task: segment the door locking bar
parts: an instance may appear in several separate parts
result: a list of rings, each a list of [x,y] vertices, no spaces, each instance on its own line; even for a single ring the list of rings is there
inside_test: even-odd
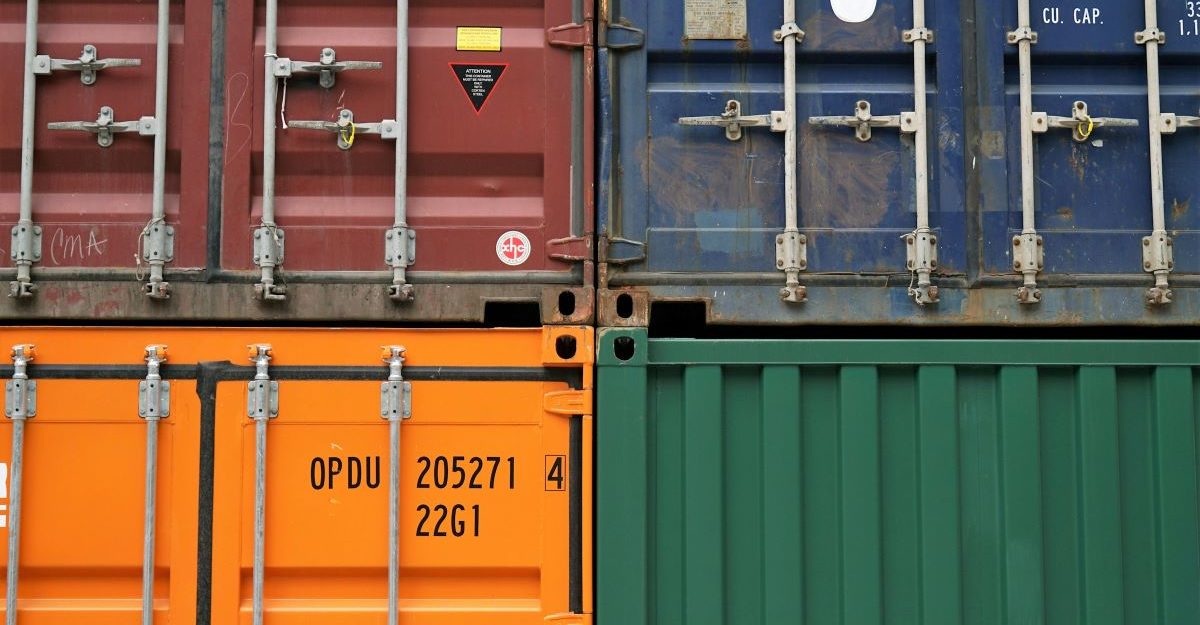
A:
[[[912,274],[914,284],[909,284],[908,295],[920,306],[939,302],[939,288],[932,283],[932,273],[937,267],[937,237],[929,227],[928,144],[927,111],[926,46],[934,41],[934,31],[925,26],[925,11],[924,0],[913,0],[913,28],[902,32],[902,41],[913,46],[913,85],[914,111],[902,112],[898,115],[873,115],[869,101],[861,100],[856,103],[854,114],[849,116],[815,116],[808,119],[810,125],[830,127],[852,127],[859,142],[870,142],[873,128],[897,128],[900,133],[914,135],[916,229],[902,237],[906,245],[906,268]]]
[[[388,575],[387,625],[398,625],[399,545],[400,524],[399,515],[401,422],[411,417],[411,383],[403,380],[402,369],[406,350],[402,345],[383,346],[382,360],[390,367],[387,381],[382,383],[380,397],[380,414],[389,423],[389,440]]]
[[[115,114],[112,108],[108,106],[102,106],[95,121],[77,121],[51,122],[46,125],[49,130],[65,130],[89,132],[96,135],[97,142],[101,148],[111,147],[116,133],[124,133],[135,132],[142,136],[155,136],[158,131],[158,125],[156,119],[151,116],[143,116],[137,120],[120,122],[114,121]]]
[[[105,69],[121,67],[137,67],[141,65],[141,60],[137,58],[98,58],[97,48],[91,44],[85,44],[79,59],[60,59],[52,58],[48,55],[39,55],[35,56],[32,70],[34,75],[49,75],[55,71],[80,71],[80,80],[83,85],[93,85],[98,77],[98,72]]]
[[[870,102],[865,100],[861,100],[856,103],[854,116],[818,116],[810,117],[808,121],[810,125],[832,127],[851,127],[855,129],[857,140],[868,143],[872,138],[872,128],[899,128],[902,134],[913,134],[917,132],[917,127],[915,121],[915,112],[904,112],[899,115],[885,115],[877,116],[872,114]]]
[[[773,33],[774,42],[782,44],[784,57],[783,78],[784,111],[772,111],[765,115],[743,115],[741,102],[734,100],[727,101],[725,111],[718,116],[687,117],[679,118],[677,123],[686,126],[708,126],[723,127],[727,140],[736,141],[743,139],[743,128],[764,127],[774,132],[784,132],[784,169],[785,229],[776,238],[776,269],[785,273],[785,285],[780,290],[780,300],[791,303],[803,303],[807,297],[806,288],[800,284],[799,274],[807,269],[807,236],[800,233],[798,225],[796,104],[796,46],[803,41],[805,34],[796,23],[796,0],[783,0],[783,25]]]
[[[1071,129],[1073,141],[1082,143],[1089,139],[1097,127],[1129,127],[1139,125],[1136,119],[1091,117],[1086,102],[1074,101],[1070,117],[1052,116],[1044,112],[1034,112],[1032,104],[1032,46],[1038,43],[1038,33],[1031,28],[1030,0],[1017,0],[1018,28],[1006,34],[1006,43],[1018,46],[1020,112],[1022,229],[1020,234],[1012,237],[1013,270],[1022,276],[1023,282],[1014,294],[1021,305],[1035,305],[1042,301],[1042,293],[1037,284],[1037,276],[1044,267],[1044,239],[1037,233],[1035,185],[1034,135],[1048,132],[1052,128]]]
[[[1072,130],[1072,137],[1074,141],[1082,143],[1088,141],[1095,129],[1105,127],[1136,127],[1140,124],[1137,119],[1101,117],[1091,117],[1088,112],[1088,104],[1083,101],[1076,101],[1073,105],[1071,117],[1049,115],[1044,112],[1032,112],[1032,132],[1040,134],[1048,132],[1050,128],[1068,129]]]
[[[1149,141],[1152,211],[1152,233],[1142,239],[1142,270],[1154,276],[1154,285],[1145,292],[1147,305],[1160,306],[1168,304],[1172,301],[1173,293],[1169,284],[1169,277],[1174,268],[1173,255],[1173,240],[1166,230],[1165,213],[1163,135],[1175,134],[1178,129],[1200,127],[1200,117],[1179,115],[1161,112],[1161,98],[1159,48],[1167,43],[1166,34],[1157,26],[1157,5],[1155,0],[1145,0],[1144,7],[1146,25],[1145,30],[1135,33],[1135,43],[1145,47],[1147,72],[1148,116],[1150,120]]]
[[[289,58],[275,58],[273,71],[275,78],[288,78],[296,74],[319,74],[319,83],[322,88],[329,89],[335,86],[337,73],[352,70],[373,70],[382,69],[382,62],[374,61],[337,61],[335,48],[326,47],[321,50],[318,61],[295,61]]]
[[[393,140],[397,138],[397,126],[395,120],[384,120],[380,122],[370,123],[355,122],[353,111],[345,108],[340,110],[337,121],[314,121],[300,120],[288,122],[289,127],[308,130],[315,130],[335,133],[338,148],[344,150],[350,150],[353,146],[358,135],[379,135],[383,139]]]
[[[768,115],[743,115],[741,103],[737,100],[729,100],[726,104],[726,109],[721,115],[715,116],[686,117],[678,119],[678,124],[686,126],[716,126],[725,128],[726,138],[731,141],[740,141],[743,135],[742,129],[749,127],[769,127],[772,132],[786,132],[787,126],[784,111],[773,111]]]
[[[145,348],[145,360],[147,364],[147,377],[138,384],[138,416],[146,421],[146,445],[143,544],[142,590],[142,625],[153,625],[155,544],[156,505],[159,421],[170,414],[170,382],[162,379],[159,368],[167,359],[167,349],[165,345],[150,345]]]
[[[9,498],[7,523],[8,539],[8,550],[6,584],[6,625],[17,625],[17,603],[20,560],[19,556],[25,421],[36,416],[36,381],[30,380],[27,373],[27,365],[34,360],[34,346],[27,344],[13,345],[11,356],[14,368],[12,379],[6,382],[5,416],[12,421],[12,436],[8,494]]]
[[[270,379],[269,364],[272,358],[272,347],[268,344],[249,345],[249,358],[256,366],[256,374],[247,387],[247,416],[255,422],[255,490],[252,577],[252,625],[263,625],[263,592],[265,549],[265,526],[267,426],[269,420],[277,417],[279,410],[279,383]]]

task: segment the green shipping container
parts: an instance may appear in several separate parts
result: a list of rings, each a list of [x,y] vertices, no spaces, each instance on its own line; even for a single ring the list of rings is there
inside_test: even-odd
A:
[[[1200,622],[1200,502],[1199,486],[1200,343],[1128,341],[766,341],[648,340],[645,330],[602,329],[598,348],[597,615],[598,625],[732,625],[1147,624],[1194,625]]]

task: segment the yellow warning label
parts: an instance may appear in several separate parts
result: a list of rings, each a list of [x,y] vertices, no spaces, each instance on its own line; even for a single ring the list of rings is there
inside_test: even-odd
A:
[[[486,51],[497,52],[501,51],[502,35],[502,27],[457,27],[456,47],[457,51]]]

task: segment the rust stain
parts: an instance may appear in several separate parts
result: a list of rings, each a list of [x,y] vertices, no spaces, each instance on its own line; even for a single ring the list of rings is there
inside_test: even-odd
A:
[[[1183,219],[1190,209],[1190,200],[1185,200],[1181,201],[1176,198],[1172,200],[1171,212],[1173,220],[1177,221]]]
[[[895,5],[885,5],[879,7],[875,14],[871,19],[861,23],[850,23],[844,22],[831,13],[824,11],[815,13],[800,26],[806,33],[803,49],[808,50],[861,52],[893,49],[902,45],[901,30],[898,25]]]
[[[695,142],[668,137],[655,137],[650,150],[638,151],[648,158],[650,191],[657,203],[668,208],[676,227],[693,227],[696,213],[717,208],[756,209],[775,211],[782,201],[782,160],[776,147],[769,141],[756,151],[755,146],[758,141],[750,129],[741,141],[699,145]],[[720,136],[719,129],[709,129]]]
[[[1086,172],[1089,160],[1088,149],[1083,145],[1077,143],[1072,146],[1070,160],[1070,166],[1081,184],[1084,182],[1086,177]]]
[[[835,130],[803,128],[801,132],[806,158],[801,167],[800,193],[801,215],[805,227],[866,228],[878,226],[886,215],[890,202],[895,200],[897,190],[890,186],[889,182],[905,161],[899,151],[883,151],[858,141],[851,131],[839,132]]]
[[[1057,210],[1057,216],[1065,221],[1069,221],[1073,219],[1073,209],[1069,206],[1060,206]]]

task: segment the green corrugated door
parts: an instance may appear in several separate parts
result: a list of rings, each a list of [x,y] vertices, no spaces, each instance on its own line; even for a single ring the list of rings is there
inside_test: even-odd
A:
[[[1200,508],[1199,486],[1200,342],[934,341],[736,341],[648,340],[644,330],[601,330],[597,380],[597,617],[599,625],[687,624],[924,625],[1200,624]]]

